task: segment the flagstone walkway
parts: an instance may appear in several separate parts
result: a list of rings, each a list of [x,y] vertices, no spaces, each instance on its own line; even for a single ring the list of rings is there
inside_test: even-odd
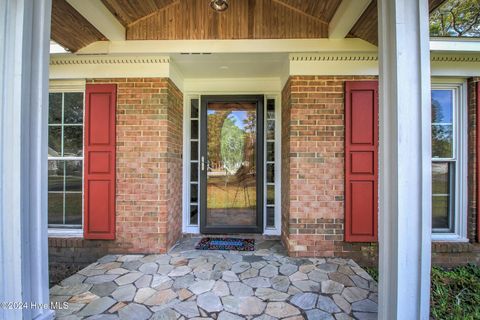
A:
[[[264,240],[257,243],[255,252],[203,251],[192,250],[193,239],[183,243],[168,254],[158,255],[107,255],[50,289],[51,302],[68,302],[68,308],[56,311],[57,319],[126,319],[130,320],[157,319],[208,319],[227,320],[256,319],[261,320],[288,319],[338,319],[377,319],[377,284],[367,273],[352,260],[336,259],[296,259],[285,256],[283,248],[278,241]]]

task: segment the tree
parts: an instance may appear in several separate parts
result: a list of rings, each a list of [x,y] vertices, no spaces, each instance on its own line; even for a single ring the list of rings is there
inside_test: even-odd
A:
[[[223,165],[224,169],[230,174],[235,174],[236,172],[241,166],[244,160],[244,155],[243,151],[245,140],[245,134],[243,130],[236,125],[236,119],[233,117],[229,117],[225,119],[221,132],[221,158]]]
[[[430,35],[434,37],[480,37],[480,0],[448,0],[438,8],[434,10],[430,16]]]

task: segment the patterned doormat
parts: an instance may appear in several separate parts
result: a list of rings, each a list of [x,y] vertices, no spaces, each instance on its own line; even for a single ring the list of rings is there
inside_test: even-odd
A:
[[[254,251],[255,244],[255,240],[253,239],[226,238],[210,238],[206,237],[208,238],[203,238],[199,241],[195,247],[198,250],[226,250],[247,251]]]

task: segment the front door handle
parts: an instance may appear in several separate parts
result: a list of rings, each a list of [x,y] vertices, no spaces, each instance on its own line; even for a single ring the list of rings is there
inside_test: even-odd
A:
[[[205,169],[205,163],[204,156],[201,156],[201,171],[204,171]]]

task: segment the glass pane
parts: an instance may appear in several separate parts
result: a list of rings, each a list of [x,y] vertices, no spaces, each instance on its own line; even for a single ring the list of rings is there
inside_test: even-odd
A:
[[[192,141],[191,144],[191,160],[198,160],[198,142],[196,141]]]
[[[265,138],[268,140],[274,140],[275,138],[275,121],[273,120],[267,120],[267,124],[266,133],[267,137]]]
[[[83,128],[80,126],[64,126],[64,156],[82,156],[83,142]]]
[[[61,124],[62,122],[62,93],[50,93],[49,96],[49,124]]]
[[[267,142],[267,156],[266,154],[267,159],[265,160],[270,161],[275,161],[274,153],[274,149],[275,145],[274,142]]]
[[[197,203],[198,201],[198,185],[196,184],[191,184],[190,197],[190,202],[193,203]]]
[[[256,226],[256,220],[256,150],[256,124],[257,116],[255,103],[242,103],[209,103],[207,113],[207,156],[209,164],[207,175],[207,207],[206,220],[207,226]]]
[[[438,163],[434,162],[432,165],[432,194],[449,194],[449,163]]]
[[[65,223],[67,224],[82,225],[82,193],[65,193]]]
[[[199,105],[199,100],[197,99],[192,99],[191,102],[191,118],[198,118],[199,114],[199,108],[198,103]]]
[[[275,186],[273,185],[267,185],[267,204],[269,205],[273,205],[275,202]]]
[[[432,125],[432,157],[437,158],[453,158],[453,134],[452,125]]]
[[[268,99],[267,102],[267,119],[275,119],[275,100],[273,99]]]
[[[48,149],[48,155],[52,157],[60,157],[61,155],[61,127],[59,126],[49,126],[48,129],[49,130],[48,143],[49,148]]]
[[[440,196],[434,195],[432,198],[432,227],[435,229],[450,229],[449,208],[450,205],[449,200],[450,196]]]
[[[196,205],[192,205],[191,207],[190,205],[190,225],[197,225],[198,223],[198,207]]]
[[[275,227],[275,217],[274,213],[275,213],[274,207],[267,207],[267,224],[266,222],[267,227]]]
[[[83,93],[64,93],[64,124],[83,124]]]
[[[432,123],[453,123],[453,90],[432,90],[431,96],[432,102]]]
[[[198,163],[191,163],[191,174],[190,178],[192,182],[194,182],[198,181]]]
[[[51,224],[63,224],[63,193],[50,193],[49,191],[48,196],[48,223]]]
[[[80,160],[76,160],[74,161],[65,161],[66,171],[66,186],[65,184],[66,191],[82,191],[82,161]]]
[[[266,165],[266,172],[267,182],[270,183],[274,183],[275,181],[275,171],[274,173],[275,165],[270,163]]]
[[[49,160],[48,163],[48,191],[64,191],[64,161],[56,160]]]
[[[191,120],[191,139],[198,139],[198,120]]]

